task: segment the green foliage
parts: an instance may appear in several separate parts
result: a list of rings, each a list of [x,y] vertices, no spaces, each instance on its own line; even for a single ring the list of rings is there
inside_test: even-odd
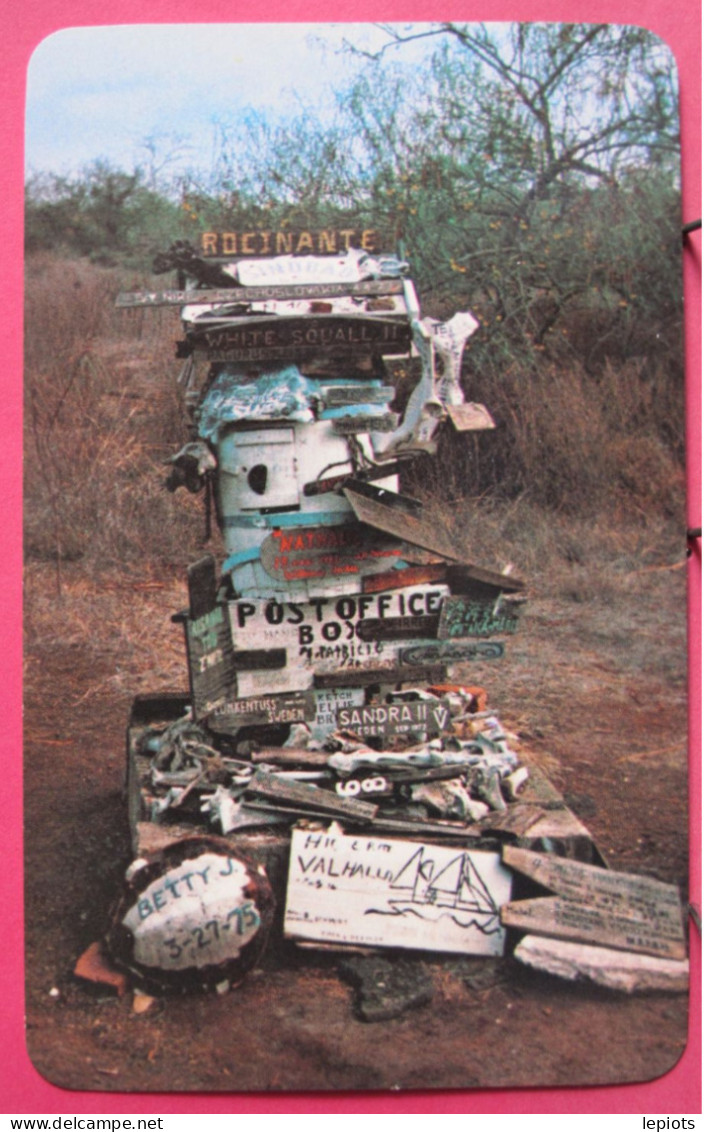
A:
[[[359,53],[356,77],[323,112],[306,108],[285,121],[252,111],[221,127],[212,170],[163,179],[164,160],[154,152],[147,172],[122,173],[98,162],[77,179],[36,178],[27,189],[27,249],[60,247],[107,262],[147,266],[154,252],[183,237],[197,243],[201,231],[358,225],[380,229],[410,262],[425,313],[442,318],[469,307],[481,323],[465,357],[465,392],[490,406],[500,428],[495,440],[449,445],[462,483],[518,495],[528,489],[543,502],[559,507],[571,496],[590,500],[607,464],[595,456],[612,431],[639,452],[640,465],[657,475],[663,450],[682,459],[681,287],[677,101],[674,63],[664,45],[641,28],[604,25],[477,25],[448,23],[419,28],[388,27],[388,43],[375,58]],[[633,386],[613,384],[613,373],[626,373]]]
[[[136,170],[129,174],[98,161],[77,177],[69,178],[51,174],[30,179],[26,189],[25,218],[25,249],[28,254],[59,249],[81,256],[87,256],[108,266],[121,262],[148,260],[154,252],[174,238],[174,232],[182,222],[177,207],[160,193],[145,186],[141,171]]]

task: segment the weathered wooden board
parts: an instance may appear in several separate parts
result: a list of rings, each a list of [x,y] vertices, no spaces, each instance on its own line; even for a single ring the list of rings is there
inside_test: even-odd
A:
[[[370,704],[352,708],[343,708],[337,712],[337,724],[340,729],[353,731],[364,738],[373,737],[387,737],[418,732],[437,734],[449,728],[451,723],[450,705],[445,699],[409,701],[387,704]]]
[[[480,825],[484,829],[496,832],[510,833],[522,838],[544,816],[543,812],[539,807],[520,803],[515,803],[508,806],[505,811],[496,811],[490,813],[480,820]]]
[[[440,642],[433,644],[414,645],[400,650],[399,661],[401,665],[415,666],[425,664],[439,663],[448,664],[471,660],[487,660],[500,659],[504,654],[504,642],[484,641],[464,641],[462,642]]]
[[[189,566],[187,572],[189,599],[189,615],[191,619],[196,620],[208,613],[215,607],[218,587],[215,557],[209,554]]]
[[[293,529],[274,529],[265,539],[260,548],[261,563],[268,574],[277,581],[282,582],[356,576],[362,577],[369,572],[377,572],[401,559],[402,547],[397,540],[383,539],[365,524],[353,522],[336,526],[300,527]]]
[[[653,921],[644,920],[640,913],[631,916],[629,906],[620,905],[621,910],[617,911],[607,905],[584,903],[555,896],[526,900],[505,904],[501,909],[501,923],[505,926],[540,935],[676,959],[685,958],[686,951],[681,923],[675,923],[667,910]]]
[[[350,384],[344,385],[322,387],[322,396],[326,407],[341,407],[358,404],[384,404],[392,400],[395,394],[394,386],[373,386],[361,383]]]
[[[430,637],[436,637],[438,625],[438,615],[430,616],[409,616],[385,618],[370,618],[360,622],[357,635],[363,641],[377,640],[405,640]]]
[[[359,801],[355,798],[343,798],[334,793],[305,783],[292,781],[273,774],[267,773],[259,769],[246,788],[246,796],[260,797],[272,802],[278,802],[304,808],[316,812],[321,812],[364,823],[369,821],[376,816],[377,807],[369,802]]]
[[[447,406],[447,411],[454,428],[459,432],[492,429],[496,427],[493,419],[484,405],[477,403],[466,403],[454,406]]]
[[[283,358],[293,361],[311,357],[324,352],[340,350],[346,353],[362,353],[375,352],[385,354],[406,353],[410,347],[411,331],[407,320],[358,315],[319,315],[308,318],[295,317],[287,318],[279,315],[238,318],[220,326],[192,333],[188,341],[197,357],[202,356],[211,361],[249,361]]]
[[[381,253],[384,248],[385,238],[380,230],[357,227],[299,228],[286,227],[285,229],[262,229],[202,232],[200,238],[200,249],[203,256],[252,258],[291,255],[305,256],[314,255],[341,256],[353,247],[370,253]],[[289,275],[295,272],[295,265],[285,264],[285,270]]]
[[[460,595],[450,595],[444,600],[438,627],[438,638],[443,639],[451,639],[459,637],[484,637],[502,633],[512,633],[517,630],[518,620],[513,611],[505,605],[497,609],[497,603],[480,601]]]
[[[398,670],[398,651],[405,643],[380,637],[364,641],[361,627],[365,620],[384,620],[401,617],[437,617],[447,587],[425,584],[398,590],[314,598],[310,602],[281,601],[270,599],[237,599],[229,603],[233,640],[237,650],[285,648],[287,654],[286,667],[270,674],[280,677],[280,682],[265,686],[263,673],[238,674],[238,698],[249,696],[261,697],[268,692],[302,691],[312,686],[314,678],[336,673],[349,675],[350,679],[340,678],[339,687],[365,683],[365,670],[382,668]],[[334,680],[316,686],[337,687],[338,681]],[[404,670],[403,679],[411,679],[411,673]],[[277,541],[282,549],[285,545],[282,538]],[[395,682],[391,672],[387,682]],[[416,643],[424,644],[422,636]]]
[[[343,436],[361,433],[378,432],[391,432],[398,426],[398,416],[394,413],[389,413],[382,415],[353,415],[337,418],[332,421],[334,434]]]
[[[399,295],[403,292],[403,283],[397,280],[381,280],[350,283],[309,283],[270,285],[246,287],[234,285],[230,288],[193,290],[165,290],[149,292],[121,293],[117,296],[116,307],[124,309],[175,305],[179,306],[222,303],[229,304],[263,301],[286,301],[353,296]]]
[[[543,854],[512,846],[505,846],[503,856],[504,863],[563,898],[598,905],[637,918],[652,920],[665,918],[681,926],[680,896],[676,886],[641,875],[618,872],[562,859],[552,854]]]
[[[501,864],[498,854],[454,849],[407,840],[386,840],[368,835],[346,836],[334,825],[327,832],[293,831],[286,900],[285,935],[299,939],[472,954],[499,955],[504,951],[504,933],[499,920],[499,909],[510,893],[511,875]]]
[[[353,685],[395,685],[403,683],[432,684],[444,680],[446,676],[446,669],[444,665],[431,665],[412,668],[391,667],[379,668],[339,669],[323,673],[317,673],[314,677],[315,688],[341,688]]]
[[[217,733],[232,734],[243,727],[263,725],[306,722],[309,712],[309,703],[307,697],[302,694],[283,694],[281,695],[266,695],[224,700],[215,712],[208,717],[208,726]]]
[[[236,681],[230,622],[227,609],[224,605],[219,605],[196,619],[184,618],[191,696],[194,718],[199,719],[220,707],[231,693]]]
[[[442,583],[446,582],[447,567],[445,563],[436,561],[430,561],[425,565],[410,566],[396,571],[390,571],[377,575],[366,577],[363,583],[363,592],[366,594],[408,586],[437,583]],[[428,558],[432,560],[432,555],[428,554]]]
[[[303,494],[307,497],[320,495],[335,490],[348,482],[352,476],[351,472],[322,478],[311,482],[304,485]],[[394,461],[383,465],[379,465],[363,472],[358,470],[354,475],[355,479],[367,481],[381,480],[396,475],[402,468],[402,461]]]

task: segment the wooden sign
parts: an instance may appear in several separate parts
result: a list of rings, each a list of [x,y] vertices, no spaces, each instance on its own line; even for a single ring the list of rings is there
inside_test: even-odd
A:
[[[209,554],[188,566],[187,574],[189,598],[189,615],[192,620],[197,620],[215,608],[216,604],[218,585],[215,558]]]
[[[231,734],[245,726],[276,724],[289,724],[306,722],[309,712],[308,701],[304,695],[263,695],[259,697],[247,697],[239,699],[229,699],[222,703],[218,710],[209,716],[208,723],[209,728],[217,733]]]
[[[437,734],[450,728],[451,713],[449,704],[445,699],[408,701],[386,704],[370,704],[357,707],[340,709],[337,714],[337,725],[339,729],[352,731],[363,738],[374,737],[387,738],[391,736],[420,732],[428,734]]]
[[[471,660],[487,660],[500,659],[504,654],[504,642],[473,642],[451,643],[440,642],[436,644],[413,645],[399,651],[399,661],[401,665],[416,666],[426,664],[440,663],[448,664]]]
[[[465,403],[458,405],[447,405],[447,411],[454,428],[459,432],[483,430],[496,428],[495,423],[485,406],[477,403]]]
[[[201,233],[201,252],[204,256],[256,258],[284,255],[341,255],[354,247],[372,254],[384,251],[381,233],[375,229],[363,229],[352,227],[338,228],[333,227],[320,229],[294,229],[205,232]]]
[[[433,637],[437,634],[439,615],[431,616],[411,616],[387,618],[370,618],[359,623],[357,634],[360,639],[365,641],[374,640],[404,640]]]
[[[686,955],[681,926],[676,930],[672,924],[659,922],[652,923],[591,904],[583,904],[558,897],[545,897],[506,904],[501,908],[501,922],[505,926],[540,935],[665,957],[679,959]]]
[[[360,520],[388,533],[429,550],[451,561],[459,560],[460,552],[449,536],[428,517],[424,515],[411,515],[407,509],[394,506],[394,493],[380,490],[375,498],[368,491],[362,492],[361,485],[354,488],[344,487],[344,493],[355,513]],[[368,490],[372,485],[364,485]]]
[[[443,604],[438,629],[438,638],[443,639],[477,636],[484,637],[502,633],[513,633],[517,630],[518,620],[512,610],[496,601],[492,602],[479,601],[465,596],[447,596]]]
[[[378,535],[366,525],[354,522],[335,526],[299,527],[292,529],[275,529],[265,539],[260,548],[261,563],[269,575],[277,581],[283,582],[357,576],[387,568],[402,557],[402,547],[393,539],[380,540]]]
[[[265,698],[267,693],[305,690],[313,686],[314,678],[334,672],[340,683],[315,684],[319,687],[349,687],[356,683],[374,682],[374,675],[367,681],[366,674],[384,668],[390,683],[398,669],[399,642],[378,636],[364,641],[364,621],[414,617],[437,618],[447,586],[422,584],[398,590],[319,597],[307,602],[241,598],[230,601],[228,605],[233,639],[238,650],[286,649],[286,665],[283,669],[251,674],[237,672],[237,698],[248,697]],[[282,555],[304,555],[296,540],[297,531],[283,532],[277,543]],[[274,686],[266,682],[279,675],[282,682]],[[404,668],[403,679],[410,679],[410,669]],[[293,537],[291,542],[284,540],[284,532]]]
[[[167,306],[180,306],[209,304],[234,304],[274,300],[286,301],[310,299],[400,295],[403,291],[403,283],[399,280],[381,280],[341,283],[304,283],[263,285],[250,287],[236,286],[233,279],[232,287],[220,288],[205,288],[201,290],[165,290],[150,292],[124,292],[117,295],[116,307],[122,309]]]
[[[192,706],[195,719],[200,719],[222,705],[236,686],[235,668],[229,616],[226,606],[218,605],[195,620],[187,616],[184,620]]]
[[[372,386],[361,383],[351,383],[343,386],[330,386],[322,388],[322,396],[327,408],[340,407],[356,404],[384,404],[392,400],[396,394],[393,386]]]
[[[676,887],[641,876],[615,872],[506,845],[503,857],[506,864],[555,892],[557,896],[517,902],[502,909],[502,920],[506,925],[549,936],[673,958],[683,958],[686,953],[680,898]]]
[[[261,955],[273,916],[274,900],[264,870],[252,865],[223,840],[211,838],[190,838],[171,845],[158,857],[133,872],[120,899],[108,940],[111,953],[121,964],[136,973],[142,985],[152,988],[185,990],[238,984]]]
[[[407,840],[386,840],[366,835],[345,836],[335,824],[327,832],[293,830],[286,899],[285,934],[292,938],[330,943],[403,948],[471,954],[501,955],[505,938],[498,911],[510,894],[511,877],[497,854],[459,850]]]
[[[398,416],[394,412],[382,415],[351,415],[333,420],[333,430],[336,435],[346,436],[360,433],[379,432],[392,432],[398,426]]]
[[[378,807],[369,802],[359,801],[355,798],[340,797],[335,793],[304,782],[297,782],[259,769],[246,787],[246,797],[260,797],[274,803],[278,803],[283,807],[290,806],[314,813],[346,818],[357,823],[367,823],[375,817]]]
[[[283,359],[295,361],[334,351],[356,354],[362,353],[403,354],[410,348],[411,335],[410,324],[405,320],[359,315],[321,315],[311,318],[272,316],[254,316],[233,320],[224,325],[192,333],[187,340],[196,357],[203,357],[211,361],[230,362]]]

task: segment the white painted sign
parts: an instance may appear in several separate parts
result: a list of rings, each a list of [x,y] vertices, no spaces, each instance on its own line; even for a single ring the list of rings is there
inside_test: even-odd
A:
[[[315,598],[308,602],[283,601],[275,599],[238,599],[228,603],[235,650],[286,648],[286,667],[277,671],[237,673],[238,696],[253,696],[268,693],[302,690],[310,687],[313,672],[322,673],[371,668],[395,668],[401,648],[413,644],[413,640],[364,639],[364,622],[373,619],[378,622],[406,616],[417,617],[439,614],[443,599],[448,592],[447,585],[420,585],[411,589]],[[419,633],[416,644],[427,644],[427,638]]]
[[[496,853],[459,849],[404,840],[385,840],[364,835],[346,836],[335,823],[325,832],[293,830],[285,919],[285,934],[290,937],[317,941],[474,954],[498,955],[503,953],[505,934],[499,919],[499,907],[510,898],[511,876]]]
[[[238,957],[242,948],[255,936],[260,927],[261,917],[255,901],[247,895],[247,887],[251,892],[251,879],[244,864],[237,859],[206,851],[197,857],[185,861],[159,877],[143,890],[122,921],[134,938],[133,959],[142,966],[171,971],[221,964]]]

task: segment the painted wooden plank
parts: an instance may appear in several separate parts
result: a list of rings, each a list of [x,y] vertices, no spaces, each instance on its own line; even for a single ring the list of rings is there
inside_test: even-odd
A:
[[[308,700],[303,694],[272,694],[237,699],[229,698],[208,718],[208,727],[216,733],[233,734],[245,726],[306,722],[309,711]]]
[[[298,766],[312,768],[326,768],[330,753],[323,750],[311,750],[304,748],[278,747],[263,747],[252,752],[250,757],[253,763],[264,763],[269,765],[290,766]]]
[[[459,637],[484,637],[502,633],[514,633],[518,625],[518,619],[510,608],[501,605],[497,610],[497,602],[480,601],[461,595],[449,595],[443,603],[438,628],[438,638],[443,639],[451,639]]]
[[[296,317],[287,318],[277,315],[232,319],[223,325],[190,334],[187,343],[197,357],[202,355],[212,361],[240,361],[284,357],[295,360],[337,350],[347,353],[360,353],[376,352],[386,354],[406,353],[410,346],[411,333],[408,320],[359,315],[320,315],[308,318]]]
[[[189,599],[189,615],[191,619],[196,620],[205,615],[215,608],[218,586],[215,557],[209,554],[189,566],[187,572]]]
[[[289,529],[274,529],[264,540],[260,549],[261,563],[268,574],[278,582],[331,579],[337,577],[362,576],[401,560],[403,547],[395,540],[380,538],[377,533],[364,524],[353,522],[336,526],[300,527]]]
[[[496,832],[510,833],[522,838],[544,816],[542,810],[538,807],[520,803],[516,803],[508,806],[505,811],[492,812],[480,820],[480,825],[484,829]]]
[[[446,564],[437,562],[424,565],[412,566],[398,570],[388,571],[377,575],[365,577],[363,584],[363,590],[365,594],[424,584],[442,583],[446,580],[447,568]]]
[[[347,836],[336,825],[324,832],[293,830],[284,927],[286,936],[301,939],[471,954],[500,955],[504,949],[504,935],[498,911],[510,892],[511,878],[497,854],[431,845],[409,840],[389,840],[369,835]]]
[[[348,485],[343,490],[355,513],[361,521],[411,543],[422,547],[451,561],[459,561],[461,553],[449,536],[430,518],[422,514],[414,514],[393,505],[393,493],[389,492],[382,493],[376,498],[371,498],[358,487],[354,489]]]
[[[449,728],[451,721],[451,710],[447,700],[438,699],[409,701],[387,704],[370,704],[352,708],[343,708],[337,712],[337,724],[339,729],[350,730],[365,738],[374,737],[387,738],[404,734],[419,732],[438,734]]]
[[[352,798],[340,797],[331,791],[327,791],[312,785],[292,781],[259,769],[246,788],[246,796],[261,797],[271,802],[279,802],[311,810],[354,820],[358,822],[366,822],[375,817],[378,808],[373,804]]]
[[[504,863],[562,897],[580,902],[598,903],[647,920],[668,909],[669,915],[679,918],[680,898],[677,887],[642,875],[618,872],[565,860],[550,854],[543,854],[507,845],[504,850]]]
[[[451,664],[471,660],[490,660],[503,658],[504,652],[504,643],[492,641],[443,642],[415,645],[399,650],[399,662],[403,665],[415,666],[423,664],[438,663]]]
[[[286,301],[353,296],[400,295],[403,291],[403,283],[397,280],[382,280],[351,283],[303,283],[244,287],[233,284],[232,288],[192,290],[166,290],[147,292],[124,292],[117,295],[116,307],[123,309],[151,307],[226,303],[227,304],[262,301]]]
[[[319,688],[330,688],[372,684],[393,685],[404,683],[436,683],[445,679],[446,669],[444,665],[410,667],[394,667],[378,668],[340,669],[314,675],[314,687]]]
[[[540,935],[676,959],[683,959],[686,955],[682,924],[674,922],[665,908],[663,917],[650,922],[639,915],[631,916],[627,907],[616,911],[611,907],[555,897],[544,897],[505,904],[501,909],[501,922],[505,926]]]
[[[232,658],[233,667],[235,671],[265,670],[280,669],[286,667],[287,655],[285,649],[276,648],[274,649],[255,649],[234,651]]]
[[[303,494],[307,497],[320,495],[335,490],[348,482],[352,477],[353,473],[349,472],[338,475],[327,477],[305,484],[303,488]],[[364,471],[359,470],[354,473],[354,478],[358,480],[371,481],[384,479],[395,475],[402,469],[402,461],[395,461],[384,465],[380,465]]]
[[[398,426],[398,415],[393,413],[388,413],[383,415],[353,415],[337,418],[332,421],[333,431],[336,435],[345,436],[361,433],[378,432],[392,432]]]
[[[395,390],[393,386],[373,386],[361,383],[333,386],[323,386],[321,390],[324,402],[327,407],[342,407],[357,404],[384,404],[392,400],[395,395]]]
[[[429,616],[410,616],[387,618],[370,618],[360,621],[357,634],[362,641],[379,640],[406,640],[419,638],[434,637],[437,632],[439,615]]]
[[[191,697],[194,718],[198,720],[220,707],[236,688],[236,683],[230,622],[226,606],[219,605],[195,619],[186,616],[183,620],[186,640]]]
[[[492,429],[496,427],[494,420],[484,405],[477,403],[465,403],[456,406],[448,405],[447,409],[448,415],[455,429],[460,432]]]
[[[339,688],[374,682],[374,676],[366,681],[362,674],[365,669],[399,669],[398,652],[403,642],[381,640],[365,641],[360,638],[360,627],[364,620],[411,616],[437,616],[447,588],[425,584],[389,592],[321,596],[306,602],[240,598],[228,602],[234,643],[237,649],[262,649],[285,648],[287,653],[286,670],[278,670],[284,685],[265,687],[262,674],[238,675],[238,698],[276,692],[304,690],[313,685],[314,676],[350,671],[351,679],[335,678],[317,687]],[[402,679],[412,678],[405,665]],[[290,545],[281,538],[282,551]],[[391,671],[387,682],[395,682]]]
[[[216,257],[231,260],[235,258],[256,259],[268,259],[275,256],[295,256],[304,257],[304,267],[308,256],[345,256],[349,250],[355,248],[370,253],[381,253],[385,246],[393,246],[390,236],[378,228],[365,228],[357,225],[350,227],[303,228],[291,227],[276,229],[257,227],[249,230],[219,231],[205,231],[200,234],[200,253],[207,258]],[[282,264],[282,271],[288,275],[295,274],[297,261]]]

